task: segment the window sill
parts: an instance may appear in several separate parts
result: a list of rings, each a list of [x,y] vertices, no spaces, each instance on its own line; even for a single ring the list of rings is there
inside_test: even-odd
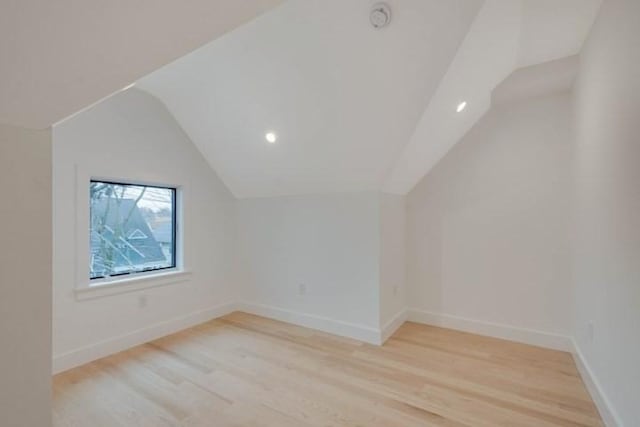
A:
[[[133,292],[145,289],[170,285],[187,281],[191,275],[190,271],[173,270],[168,272],[150,274],[121,279],[101,280],[89,283],[86,286],[75,289],[75,294],[76,300],[86,300],[126,293]]]

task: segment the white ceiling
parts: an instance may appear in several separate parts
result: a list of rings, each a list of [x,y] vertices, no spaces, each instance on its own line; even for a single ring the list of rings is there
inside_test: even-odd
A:
[[[579,58],[576,54],[568,57],[519,69],[514,72],[497,86],[492,93],[492,105],[502,105],[512,103],[521,100],[534,98],[544,95],[555,94],[568,91],[572,88],[577,76],[579,68]]]
[[[133,0],[2,0],[0,4],[0,122],[31,128],[44,128],[95,102],[145,75],[279,4],[282,0]]]
[[[500,83],[521,66],[530,66],[579,53],[597,13],[602,0],[485,0],[482,7],[433,97],[418,122],[414,132],[390,170],[382,188],[390,193],[406,194],[424,177],[491,107],[492,92]],[[468,107],[463,113],[457,114],[454,107],[462,100],[468,101]]]
[[[529,0],[524,2],[522,30],[518,63],[519,68],[578,54],[600,8],[601,0]]]
[[[393,16],[390,26],[376,31],[369,24],[368,15],[372,2],[368,0],[290,0],[280,7],[141,80],[137,85],[162,99],[236,197],[251,197],[379,189],[387,171],[410,137],[419,118],[439,84],[481,5],[482,0],[389,0]],[[269,130],[276,132],[279,138],[276,144],[268,145],[263,136]]]
[[[252,197],[369,190],[406,194],[490,108],[493,89],[516,69],[578,53],[597,12],[601,0],[389,0],[393,16],[390,26],[381,30],[372,29],[367,19],[372,0],[289,0],[281,6],[140,80],[137,86],[161,98],[236,197]],[[277,144],[268,145],[263,137],[268,130],[278,133]],[[470,103],[465,113],[455,114],[455,106],[464,99]]]

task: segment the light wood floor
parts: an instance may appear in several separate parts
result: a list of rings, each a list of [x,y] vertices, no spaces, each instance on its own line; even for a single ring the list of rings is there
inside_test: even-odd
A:
[[[86,365],[54,377],[54,426],[98,427],[141,426],[157,427],[168,426],[368,426],[470,426],[602,426],[601,421],[569,354],[407,322],[382,348],[242,313],[235,313],[225,317]]]

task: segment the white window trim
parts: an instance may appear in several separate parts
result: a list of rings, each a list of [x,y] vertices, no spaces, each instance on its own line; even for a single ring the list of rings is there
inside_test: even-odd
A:
[[[184,202],[188,197],[188,183],[174,183],[152,181],[143,176],[132,176],[128,174],[100,173],[92,173],[76,164],[75,170],[76,174],[75,245],[76,277],[74,291],[76,300],[85,300],[137,291],[144,289],[181,283],[191,280],[191,272],[185,261],[184,241],[185,237]],[[90,180],[100,180],[143,185],[163,186],[176,189],[176,260],[176,268],[127,275],[90,280],[90,221],[89,188]]]
[[[86,300],[125,293],[138,291],[144,289],[165,286],[185,282],[189,280],[192,273],[188,271],[182,271],[174,269],[159,272],[139,273],[131,277],[121,278],[113,278],[93,279],[89,287],[77,288],[75,291],[77,300]]]

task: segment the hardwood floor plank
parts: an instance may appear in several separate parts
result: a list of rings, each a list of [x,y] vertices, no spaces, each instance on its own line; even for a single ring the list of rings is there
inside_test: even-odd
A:
[[[603,426],[602,422],[569,354],[456,331],[406,322],[385,345],[379,347],[317,331],[238,312],[54,376],[54,427],[186,426],[193,427],[228,426],[252,426],[483,427]]]

